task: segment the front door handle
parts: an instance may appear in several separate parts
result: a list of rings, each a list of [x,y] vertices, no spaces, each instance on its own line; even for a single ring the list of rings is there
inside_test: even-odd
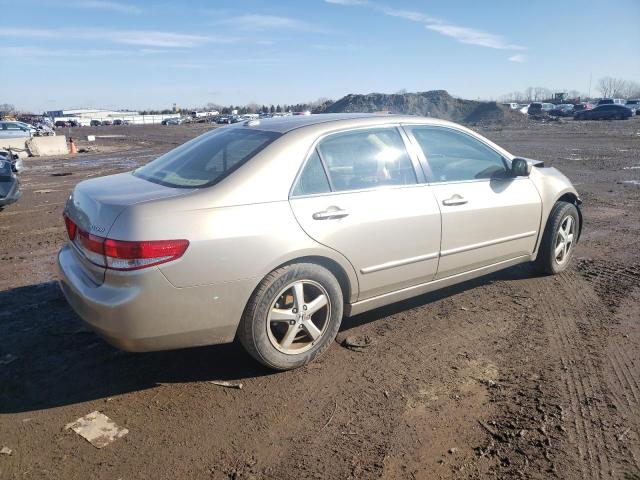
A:
[[[348,211],[335,206],[331,206],[324,211],[313,213],[312,218],[316,220],[320,220],[337,219],[343,218],[349,215]]]
[[[463,196],[458,194],[454,194],[453,196],[449,198],[442,201],[443,205],[448,206],[454,206],[463,205],[467,203],[468,202]]]

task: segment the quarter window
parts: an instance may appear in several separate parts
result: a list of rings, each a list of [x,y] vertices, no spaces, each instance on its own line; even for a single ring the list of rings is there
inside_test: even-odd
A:
[[[375,129],[353,131],[332,135],[321,141],[318,146],[318,150],[326,166],[333,191],[343,191],[370,188],[391,185],[405,185],[417,183],[416,175],[411,161],[399,132],[394,128],[381,128]]]
[[[330,192],[330,186],[320,158],[316,150],[314,151],[307,161],[304,168],[292,193],[293,196],[297,196],[306,195],[326,193]]]
[[[469,135],[448,128],[428,127],[412,127],[411,131],[424,153],[432,173],[431,181],[435,183],[497,178],[506,176],[507,168],[505,162],[500,154]]]

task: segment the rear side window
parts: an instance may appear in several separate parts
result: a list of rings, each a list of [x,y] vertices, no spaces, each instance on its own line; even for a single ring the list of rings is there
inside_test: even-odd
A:
[[[431,181],[435,183],[487,179],[504,176],[507,170],[504,160],[500,154],[469,135],[451,129],[434,127],[414,127],[410,129],[424,153],[432,173]]]
[[[318,151],[326,166],[331,186],[334,191],[343,191],[370,188],[391,185],[407,185],[417,183],[416,175],[402,138],[396,128],[380,128],[376,129],[353,131],[332,135],[319,142]]]
[[[263,149],[282,134],[274,132],[234,127],[232,128],[221,128],[209,133],[200,136],[172,150],[146,165],[136,170],[133,174],[144,179],[170,187],[179,188],[198,188],[210,186],[221,180],[239,167]]]
[[[298,196],[316,194],[327,193],[331,191],[329,183],[323,166],[320,157],[315,149],[312,154],[308,159],[303,170],[300,175],[296,185],[292,193],[293,196]]]

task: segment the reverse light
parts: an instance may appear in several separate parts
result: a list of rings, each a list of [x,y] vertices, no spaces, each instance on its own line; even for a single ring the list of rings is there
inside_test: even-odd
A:
[[[110,239],[91,234],[80,229],[66,214],[64,218],[69,238],[91,263],[108,269],[124,271],[142,269],[175,260],[183,256],[189,245],[189,240],[126,241]]]

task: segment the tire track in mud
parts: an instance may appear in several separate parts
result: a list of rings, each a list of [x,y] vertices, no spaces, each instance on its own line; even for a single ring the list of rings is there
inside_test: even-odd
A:
[[[620,412],[619,418],[625,421],[620,427],[622,431],[615,436],[620,449],[626,451],[626,464],[632,463],[636,471],[640,471],[640,460],[633,447],[626,444],[623,438],[628,437],[631,430],[638,436],[640,426],[637,419],[640,408],[640,369],[636,363],[620,345],[622,339],[610,337],[604,349],[607,366],[610,372],[609,379],[613,404]],[[637,305],[633,311],[634,304],[640,291],[640,263],[625,264],[603,260],[581,259],[578,265],[578,270],[591,285],[602,301],[608,308],[616,324],[626,316],[630,318],[637,318]]]
[[[549,339],[554,351],[559,355],[561,366],[560,373],[572,419],[572,428],[569,436],[573,441],[579,461],[579,465],[583,479],[600,478],[609,478],[613,471],[612,464],[612,454],[618,453],[615,439],[608,434],[605,422],[607,415],[603,408],[609,393],[605,388],[606,383],[602,377],[601,361],[596,352],[604,350],[604,345],[594,345],[599,343],[599,330],[606,327],[599,325],[610,316],[588,286],[581,288],[581,279],[575,274],[568,272],[552,279],[540,279],[539,286],[540,305],[547,324]]]

